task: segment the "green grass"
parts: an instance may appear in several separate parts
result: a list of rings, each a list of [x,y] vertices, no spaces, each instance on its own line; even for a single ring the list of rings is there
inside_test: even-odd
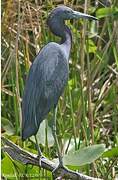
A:
[[[118,146],[118,53],[117,48],[118,35],[117,30],[118,18],[117,1],[113,0],[108,8],[105,4],[98,4],[98,6],[93,2],[87,4],[87,1],[76,2],[72,1],[64,3],[76,10],[83,12],[84,11],[90,14],[97,15],[99,22],[77,21],[66,22],[71,29],[73,36],[73,41],[69,65],[70,68],[69,81],[64,93],[59,101],[57,120],[57,132],[60,145],[62,151],[67,153],[69,148],[74,146],[76,150],[89,145],[105,143],[107,149],[111,149]],[[2,1],[2,45],[1,50],[2,64],[1,68],[2,84],[2,126],[4,133],[2,134],[21,146],[20,134],[21,114],[21,101],[26,78],[29,68],[37,53],[44,45],[51,41],[59,41],[59,39],[51,34],[46,24],[46,19],[49,13],[60,2],[52,1],[43,1],[41,4],[36,1],[20,1],[20,3],[11,0],[5,1]],[[93,163],[89,165],[75,167],[81,172],[90,175],[107,179],[113,179],[118,174],[117,161],[114,155],[110,157],[101,157]],[[38,169],[34,167],[28,167],[18,164],[17,170],[15,167],[17,163],[12,161],[5,156],[2,161],[3,163],[3,174],[10,172],[6,170],[9,160],[13,165],[13,169],[10,171],[12,174],[16,172],[16,180],[19,173],[25,173],[26,170],[29,174],[37,173]],[[52,141],[45,136],[44,137],[45,142],[41,147],[44,154],[51,159],[56,158],[56,149]],[[28,149],[33,152],[36,152],[35,146],[33,142],[27,141],[24,148]],[[50,173],[44,170],[41,170],[41,176],[47,176],[51,177]],[[45,127],[45,131],[47,135],[47,132],[49,120]],[[50,120],[51,113],[49,117]]]

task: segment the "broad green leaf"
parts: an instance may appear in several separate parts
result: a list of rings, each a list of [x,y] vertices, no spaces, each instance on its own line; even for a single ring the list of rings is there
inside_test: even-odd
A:
[[[3,128],[6,132],[5,133],[9,135],[13,135],[15,133],[15,129],[11,122],[7,119],[3,117],[1,119],[1,123]]]
[[[3,176],[9,179],[12,179],[16,177],[15,173],[15,169],[13,164],[10,158],[8,157],[10,156],[5,155],[5,159],[4,157],[2,161],[1,160],[2,174]]]
[[[75,141],[73,137],[70,141],[70,139],[66,139],[64,142],[64,140],[63,138],[64,143],[63,148],[64,153],[65,152],[67,148],[68,147],[68,152],[70,153],[74,151],[75,151]],[[79,144],[79,140],[81,139],[77,138],[76,137],[76,142],[78,142]],[[70,146],[68,146],[68,145],[69,145]]]
[[[46,136],[46,127],[47,129],[47,136],[48,146],[53,146],[54,142],[54,138],[53,137],[51,128],[47,125],[46,124],[46,120],[44,120],[40,125],[39,132],[38,130],[37,136],[39,140],[39,144],[40,143],[44,146],[45,146]]]
[[[107,151],[103,153],[102,157],[106,157],[110,158],[114,157],[118,157],[118,147],[114,147],[116,148],[113,148],[109,150],[107,150]]]
[[[96,16],[99,18],[101,18],[113,15],[117,15],[118,17],[118,8],[111,8],[107,7],[105,8],[101,8],[96,11]]]
[[[80,149],[80,150],[68,153],[67,155],[64,155],[64,164],[66,165],[77,166],[81,166],[87,164],[89,164],[93,162],[102,155],[105,150],[105,145],[103,144],[97,144],[99,145],[94,145]]]

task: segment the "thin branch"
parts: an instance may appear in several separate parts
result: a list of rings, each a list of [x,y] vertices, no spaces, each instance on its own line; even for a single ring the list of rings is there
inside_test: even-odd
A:
[[[33,154],[26,151],[21,148],[9,140],[4,137],[1,138],[4,145],[3,150],[5,152],[14,160],[18,161],[24,164],[31,164],[37,166],[39,166],[39,160],[36,154]],[[61,177],[66,179],[81,180],[102,180],[100,179],[91,177],[84,175],[83,174],[72,171],[64,167],[63,168],[61,167],[57,168],[57,165],[53,162],[49,160],[45,157],[44,156],[41,160],[41,166],[42,168],[52,172],[54,179],[58,178],[56,177]]]

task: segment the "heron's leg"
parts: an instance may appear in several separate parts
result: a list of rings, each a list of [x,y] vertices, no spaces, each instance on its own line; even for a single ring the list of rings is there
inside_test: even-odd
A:
[[[42,153],[40,147],[38,143],[37,137],[38,136],[34,135],[35,139],[38,152],[39,160],[39,164],[41,167],[41,161]]]
[[[62,156],[59,145],[56,132],[56,120],[57,112],[57,108],[58,107],[54,108],[53,113],[53,118],[52,127],[52,131],[55,142],[57,149],[58,156],[59,160],[59,166],[63,166]]]

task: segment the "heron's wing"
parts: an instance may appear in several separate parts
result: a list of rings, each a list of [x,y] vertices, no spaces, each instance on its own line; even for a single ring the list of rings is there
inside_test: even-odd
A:
[[[22,133],[23,139],[25,139],[30,136],[37,133],[40,124],[42,120],[43,120],[50,110],[56,106],[59,98],[63,91],[68,78],[68,65],[67,60],[62,50],[61,50],[59,45],[55,43],[49,43],[48,45],[43,48],[36,58],[30,69],[28,78],[27,80],[23,98],[22,109],[22,115],[23,119],[22,126],[23,130]]]

